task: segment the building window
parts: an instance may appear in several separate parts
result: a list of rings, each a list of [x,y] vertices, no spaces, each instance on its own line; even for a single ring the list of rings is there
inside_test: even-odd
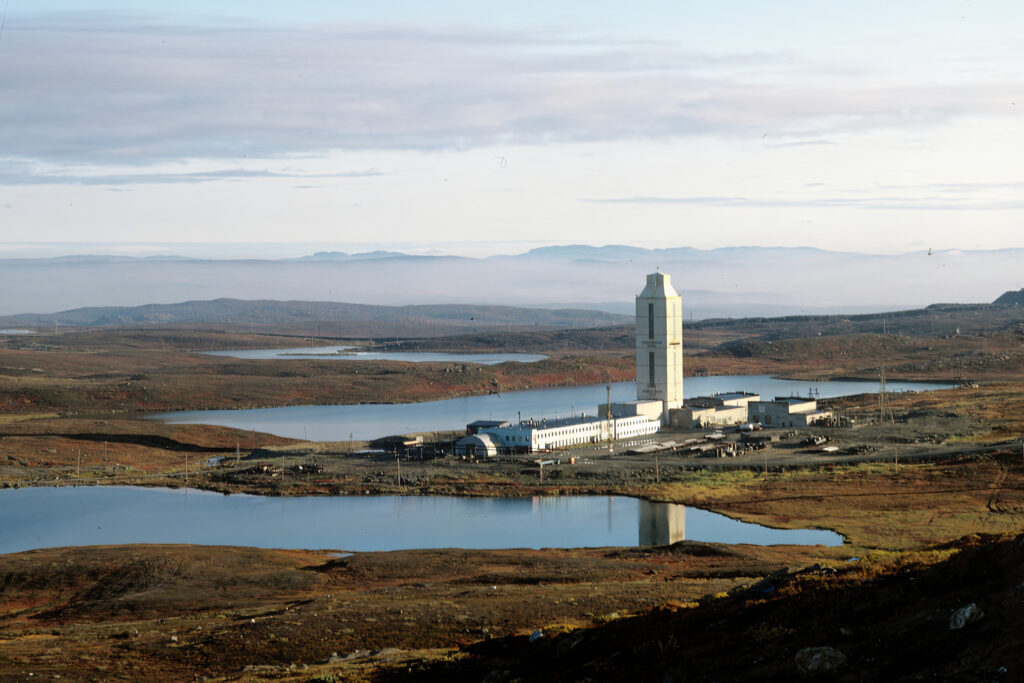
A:
[[[654,304],[649,302],[648,307],[648,338],[654,340]]]
[[[649,352],[649,385],[653,388],[655,385],[655,352]]]

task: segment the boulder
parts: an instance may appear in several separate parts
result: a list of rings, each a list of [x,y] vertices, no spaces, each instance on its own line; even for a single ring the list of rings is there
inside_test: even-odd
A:
[[[967,625],[981,619],[984,615],[983,611],[974,603],[971,603],[953,611],[950,617],[949,626],[950,630],[959,630],[963,628]]]
[[[795,661],[798,671],[803,675],[808,676],[836,672],[845,666],[846,658],[839,650],[826,646],[802,648],[795,656]]]

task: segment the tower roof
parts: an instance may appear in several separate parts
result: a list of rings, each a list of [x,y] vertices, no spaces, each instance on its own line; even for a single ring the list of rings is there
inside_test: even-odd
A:
[[[639,296],[641,298],[667,298],[679,296],[671,284],[669,275],[664,273],[657,272],[646,276],[647,278],[646,286]]]

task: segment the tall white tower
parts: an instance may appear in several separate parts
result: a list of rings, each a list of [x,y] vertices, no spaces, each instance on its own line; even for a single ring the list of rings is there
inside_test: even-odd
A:
[[[669,276],[661,273],[648,274],[646,286],[636,299],[636,379],[638,400],[662,400],[662,423],[668,423],[669,411],[683,406],[682,299],[671,285]]]

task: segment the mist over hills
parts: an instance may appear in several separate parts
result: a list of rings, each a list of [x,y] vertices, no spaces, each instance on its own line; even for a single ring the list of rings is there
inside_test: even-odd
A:
[[[686,319],[828,313],[853,313],[918,308],[937,302],[967,303],[991,301],[1003,292],[1024,286],[1020,267],[1022,250],[916,252],[896,255],[863,254],[807,248],[735,247],[707,250],[685,247],[654,249],[617,245],[600,246],[572,245],[535,248],[525,253],[476,258],[380,251],[357,254],[324,251],[297,259],[207,259],[170,256],[100,256],[0,259],[0,315],[41,314],[87,307],[122,307],[228,298],[241,300],[343,302],[388,306],[467,304],[490,306],[596,309],[628,315],[648,273],[658,270],[670,274],[683,299]]]
[[[551,328],[555,329],[600,327],[632,323],[632,317],[595,310],[544,309],[498,306],[449,305],[381,306],[328,302],[221,299],[208,301],[190,301],[173,304],[150,304],[134,307],[85,307],[52,314],[24,314],[0,318],[1,325],[100,327],[167,325],[187,325],[210,323],[265,329],[299,329],[352,336],[388,334],[400,329],[406,334],[417,329],[424,337],[493,328]]]

